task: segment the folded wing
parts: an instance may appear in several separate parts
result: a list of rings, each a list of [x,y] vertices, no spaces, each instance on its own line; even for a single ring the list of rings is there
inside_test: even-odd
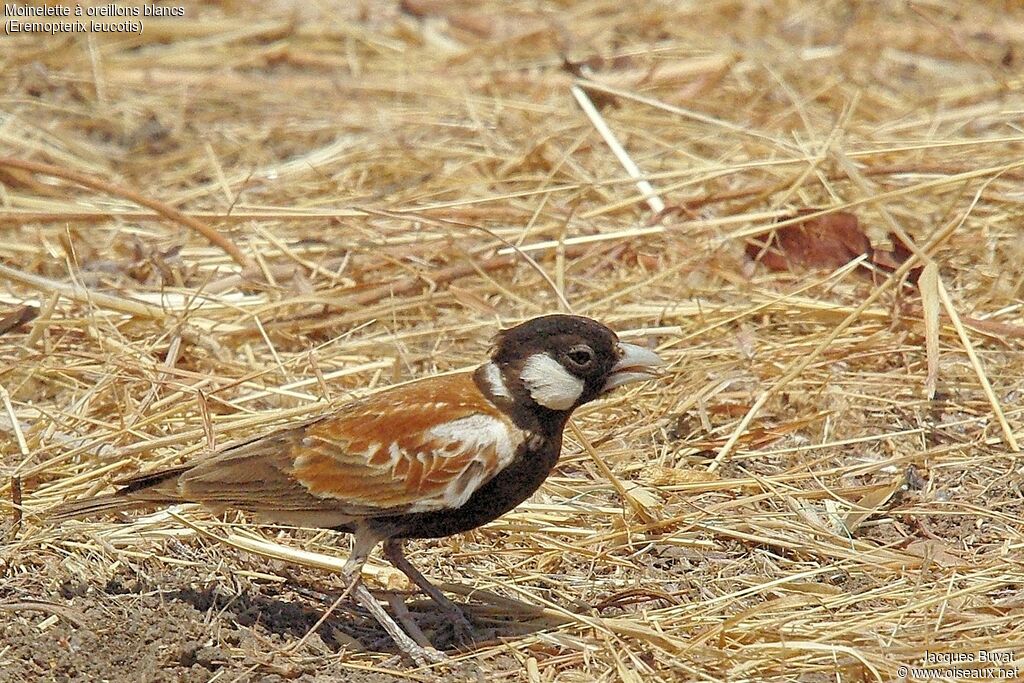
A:
[[[219,507],[244,509],[285,519],[289,513],[327,513],[356,518],[460,507],[478,489],[512,461],[523,437],[510,420],[481,395],[467,375],[454,377],[384,393],[333,415],[267,435],[223,452],[151,487],[139,487],[133,498],[165,496]]]

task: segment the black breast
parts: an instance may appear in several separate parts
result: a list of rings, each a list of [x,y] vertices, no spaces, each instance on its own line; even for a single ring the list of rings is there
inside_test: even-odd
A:
[[[560,428],[554,433],[545,438],[537,437],[527,438],[519,448],[514,460],[496,476],[475,492],[463,506],[457,509],[443,510],[424,513],[414,513],[368,520],[370,526],[380,529],[393,538],[434,538],[448,536],[475,528],[493,520],[512,509],[533,494],[547,477],[559,458],[562,440]]]

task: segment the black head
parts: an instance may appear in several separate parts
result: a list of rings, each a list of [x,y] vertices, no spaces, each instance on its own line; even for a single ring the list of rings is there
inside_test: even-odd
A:
[[[566,414],[617,386],[650,377],[653,369],[662,363],[657,355],[642,347],[621,342],[611,329],[589,318],[569,315],[549,315],[533,319],[497,334],[491,362],[478,369],[481,387],[495,399],[508,401],[520,408],[543,412],[549,411]]]

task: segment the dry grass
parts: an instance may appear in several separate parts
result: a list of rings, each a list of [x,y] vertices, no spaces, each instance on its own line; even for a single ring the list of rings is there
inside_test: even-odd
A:
[[[0,547],[0,607],[44,634],[81,604],[57,590],[69,578],[97,585],[122,575],[170,576],[181,570],[245,593],[285,583],[290,571],[261,553],[319,566],[345,554],[343,541],[330,534],[286,534],[234,517],[222,522],[191,508],[130,526],[101,521],[52,528],[37,513],[65,498],[99,492],[120,475],[171,463],[396,382],[474,366],[497,327],[568,306],[634,337],[653,340],[672,364],[666,377],[580,411],[557,472],[531,501],[483,530],[416,546],[413,559],[428,575],[477,589],[474,612],[506,625],[460,657],[494,680],[891,680],[930,652],[1024,651],[1024,495],[1018,443],[1023,423],[1024,172],[1024,12],[1018,3],[853,3],[490,2],[468,6],[419,0],[417,17],[388,3],[188,4],[185,19],[149,21],[139,37],[5,37],[0,66],[0,298],[7,313],[29,303],[39,317],[0,336],[0,509],[10,521],[19,488],[25,516]],[[914,244],[918,255],[893,275],[857,271],[771,273],[744,260],[744,242],[804,206],[854,212],[877,244],[894,232]],[[291,660],[364,671],[390,666],[377,651],[310,654],[297,636],[265,643],[264,659],[225,644],[234,666],[284,674]],[[927,263],[923,297],[905,272]],[[585,83],[563,68],[563,55],[582,66]],[[396,588],[405,586],[383,567],[377,577]],[[0,636],[0,662],[14,645]]]

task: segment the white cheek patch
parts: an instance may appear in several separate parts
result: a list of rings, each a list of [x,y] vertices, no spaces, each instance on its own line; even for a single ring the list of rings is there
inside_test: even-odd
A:
[[[541,353],[528,357],[521,374],[521,378],[535,403],[552,410],[568,410],[577,402],[584,390],[584,381],[569,373],[558,361],[546,354]]]
[[[513,399],[504,380],[500,369],[494,362],[488,362],[484,368],[484,376],[492,395],[497,398]]]

